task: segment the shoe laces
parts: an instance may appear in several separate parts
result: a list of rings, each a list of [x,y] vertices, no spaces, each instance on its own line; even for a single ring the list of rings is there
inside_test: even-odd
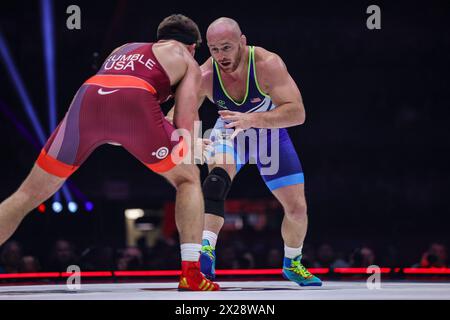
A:
[[[211,259],[214,259],[214,253],[213,255],[214,248],[210,245],[206,245],[202,246],[202,251],[208,255]]]
[[[289,270],[303,277],[304,278],[311,278],[313,275],[303,266],[299,260],[293,260],[291,264],[291,268],[289,268]]]

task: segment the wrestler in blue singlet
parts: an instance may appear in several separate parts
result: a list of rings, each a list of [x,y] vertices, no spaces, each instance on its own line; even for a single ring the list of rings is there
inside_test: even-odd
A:
[[[215,153],[228,153],[234,156],[237,172],[248,162],[256,164],[268,188],[272,190],[291,185],[304,183],[304,177],[302,167],[299,159],[286,129],[261,129],[247,130],[238,134],[233,142],[225,140],[234,130],[225,128],[225,121],[220,118],[216,122],[211,137]],[[254,47],[250,45],[246,95],[241,103],[236,102],[228,94],[222,82],[218,64],[213,59],[213,102],[222,110],[227,110],[245,113],[256,112],[265,112],[276,108],[270,97],[261,90],[257,82],[254,52]]]

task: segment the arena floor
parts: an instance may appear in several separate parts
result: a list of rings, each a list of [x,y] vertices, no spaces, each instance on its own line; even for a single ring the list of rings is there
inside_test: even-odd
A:
[[[220,282],[224,291],[216,292],[177,292],[177,282],[151,283],[120,283],[98,284],[81,284],[81,289],[74,291],[70,290],[64,285],[32,285],[0,286],[0,300],[204,300],[206,295],[208,300],[345,300],[394,300],[399,299],[404,300],[429,299],[450,300],[450,283],[414,282],[382,282],[380,290],[368,290],[365,282],[327,281],[322,287],[308,288],[302,288],[292,283],[284,281],[251,281],[229,282]]]

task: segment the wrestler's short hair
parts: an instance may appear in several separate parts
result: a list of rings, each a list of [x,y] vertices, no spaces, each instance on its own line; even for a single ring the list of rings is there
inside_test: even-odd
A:
[[[159,25],[157,31],[157,40],[176,40],[188,45],[194,44],[195,43],[198,48],[202,41],[201,34],[197,25],[193,20],[181,14],[174,14],[165,18]]]

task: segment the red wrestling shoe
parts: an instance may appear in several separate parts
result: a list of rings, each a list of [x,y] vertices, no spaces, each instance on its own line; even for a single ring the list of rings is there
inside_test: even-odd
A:
[[[182,261],[182,272],[179,283],[178,290],[183,291],[216,291],[220,290],[220,286],[218,284],[206,279],[200,271],[200,263],[191,261]]]

